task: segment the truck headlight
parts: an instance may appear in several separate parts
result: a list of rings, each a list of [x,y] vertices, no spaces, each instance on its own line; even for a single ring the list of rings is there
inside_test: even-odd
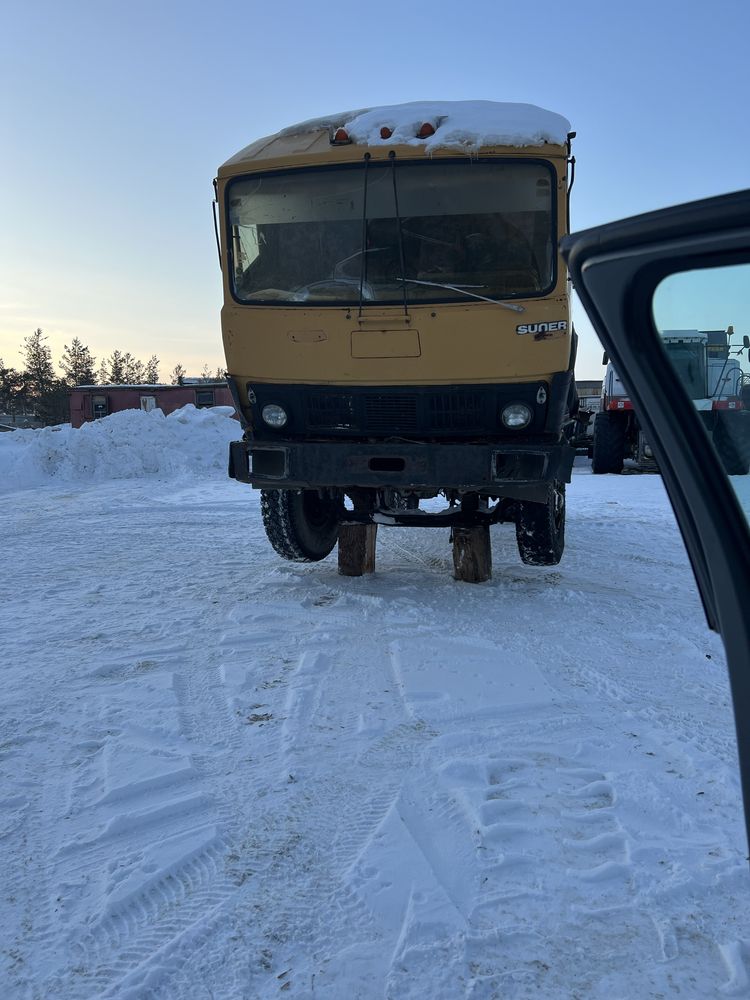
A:
[[[274,404],[266,404],[262,410],[262,417],[265,423],[274,428],[281,428],[285,426],[288,419],[286,411],[280,405]]]
[[[526,427],[530,424],[533,415],[531,410],[526,404],[520,403],[512,403],[503,408],[501,415],[501,419],[504,426],[510,429],[522,429]]]

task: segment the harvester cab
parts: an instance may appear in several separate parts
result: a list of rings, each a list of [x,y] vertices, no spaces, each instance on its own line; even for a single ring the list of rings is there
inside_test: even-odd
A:
[[[732,344],[733,326],[725,330],[664,330],[661,335],[664,348],[671,362],[674,375],[686,389],[729,474],[746,474],[750,469],[750,416],[744,393],[747,378],[737,357],[750,348],[750,338],[744,336],[741,348]],[[626,459],[631,459],[641,468],[656,468],[651,450],[637,420],[626,388],[609,361],[603,383],[601,412],[595,419],[592,468],[594,473],[622,472]]]

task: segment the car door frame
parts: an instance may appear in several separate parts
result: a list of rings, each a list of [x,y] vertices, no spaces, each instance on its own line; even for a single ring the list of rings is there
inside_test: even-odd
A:
[[[658,285],[671,274],[697,269],[750,262],[750,190],[675,207],[587,230],[564,239],[561,249],[577,292],[600,339],[627,388],[635,410],[658,463],[693,568],[709,626],[721,634],[725,647],[734,714],[746,829],[750,843],[750,606],[750,528],[703,424],[682,384],[676,379],[653,318],[653,295]]]

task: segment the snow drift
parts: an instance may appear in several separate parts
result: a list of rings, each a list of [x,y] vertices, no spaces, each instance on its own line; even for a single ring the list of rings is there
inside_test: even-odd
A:
[[[147,413],[139,410],[122,411],[75,429],[69,425],[33,430],[22,430],[0,435],[0,493],[56,482],[100,481],[148,476],[167,478],[188,474],[226,477],[227,443],[240,435],[239,427],[229,406],[198,410],[190,404],[166,416],[158,409]]]

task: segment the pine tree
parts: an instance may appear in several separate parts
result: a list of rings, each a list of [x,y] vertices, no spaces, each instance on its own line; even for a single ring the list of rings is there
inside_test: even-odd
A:
[[[122,357],[122,381],[126,384],[134,385],[143,383],[145,378],[145,371],[143,363],[130,354],[130,352],[126,352]]]
[[[51,354],[51,349],[45,342],[47,338],[40,327],[34,333],[24,339],[24,346],[25,362],[24,377],[32,396],[38,398],[51,389],[56,379]]]
[[[65,345],[61,364],[64,374],[64,379],[69,387],[81,385],[91,385],[96,383],[95,362],[88,347],[82,344],[78,337],[75,337],[70,346]]]
[[[172,384],[181,384],[181,379],[185,376],[186,372],[182,365],[178,363],[173,370],[171,376]]]
[[[25,401],[24,384],[21,374],[16,370],[5,366],[3,361],[0,357],[0,413],[14,415],[19,409],[23,409]]]
[[[67,388],[63,380],[56,377],[52,361],[51,350],[46,343],[46,336],[39,327],[33,334],[24,339],[25,367],[22,377],[24,382],[28,400],[38,417],[46,424],[56,424],[66,421],[69,412]]]
[[[209,379],[212,377],[210,368],[206,362],[201,370],[200,377],[205,379]]]
[[[144,375],[146,383],[153,385],[159,383],[159,359],[153,354],[145,366],[145,375]]]
[[[114,385],[125,383],[123,358],[123,354],[118,350],[114,350],[106,362],[106,383]]]

